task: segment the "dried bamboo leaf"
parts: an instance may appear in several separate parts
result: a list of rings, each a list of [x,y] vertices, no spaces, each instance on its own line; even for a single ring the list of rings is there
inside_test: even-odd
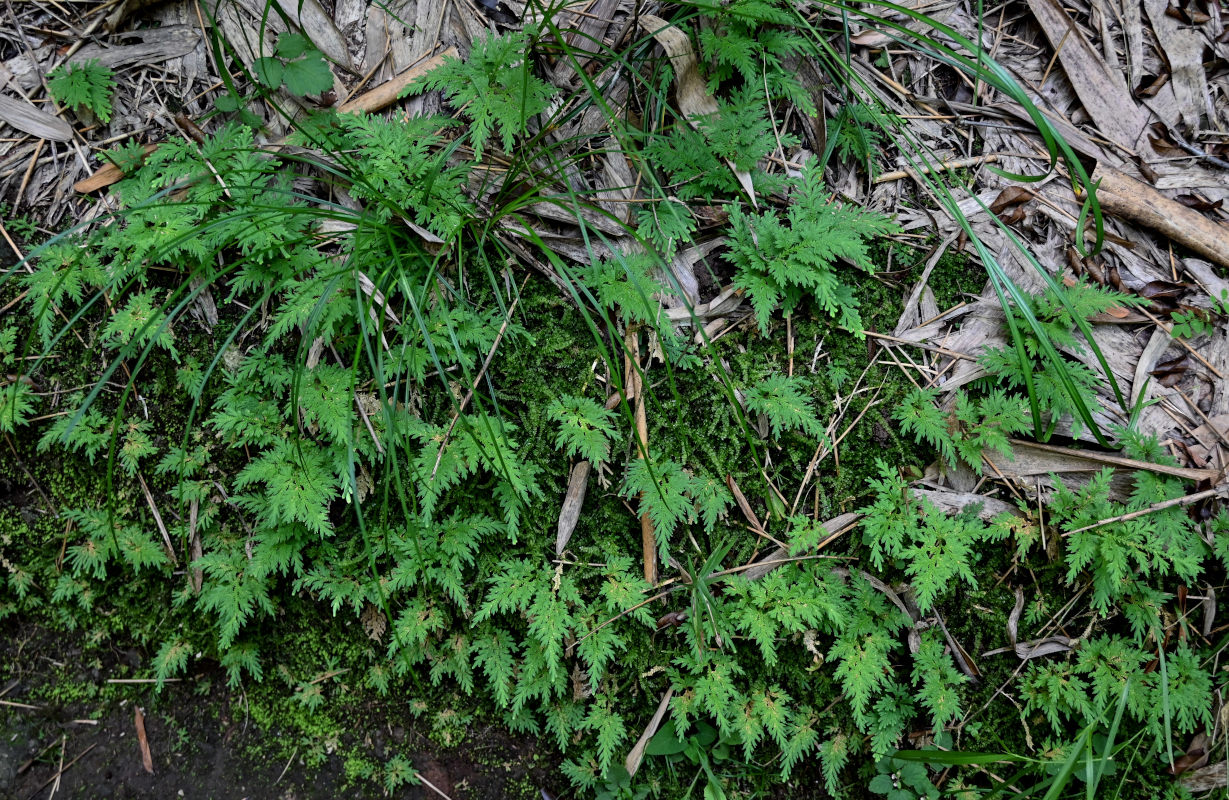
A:
[[[669,702],[675,692],[672,685],[664,694],[655,713],[628,755],[625,761],[625,768],[630,776],[634,776],[638,770],[643,760],[648,745],[659,728],[669,706]]]
[[[1112,71],[1057,0],[1028,0],[1028,5],[1058,55],[1058,59],[1085,109],[1094,120],[1100,133],[1127,150],[1141,150],[1150,156],[1151,150],[1143,133],[1150,120],[1148,112],[1137,106],[1131,96],[1121,71]]]
[[[1194,481],[1206,480],[1215,481],[1218,476],[1217,470],[1184,468],[1157,464],[1092,451],[1079,450],[1013,439],[1010,442],[1014,459],[995,464],[1006,477],[1022,477],[1097,471],[1105,467],[1135,471],[1148,471]]]
[[[0,94],[0,120],[21,131],[43,139],[66,142],[73,139],[73,131],[70,125],[57,117],[40,110],[24,99],[18,99]]]
[[[708,92],[706,82],[700,73],[696,57],[689,38],[685,32],[662,18],[649,14],[640,14],[639,25],[657,40],[671,60],[675,73],[676,97],[681,113],[694,127],[698,127],[700,119],[720,113],[715,99]],[[737,169],[732,163],[727,162],[754,207],[756,200],[749,171]]]
[[[1018,515],[1019,512],[1014,505],[994,498],[969,492],[959,492],[918,487],[910,487],[910,493],[915,497],[926,500],[947,515],[959,513],[972,506],[980,506],[977,515],[979,519],[988,522],[1005,513]]]
[[[1204,105],[1204,95],[1207,89],[1207,78],[1203,65],[1204,38],[1195,28],[1183,24],[1166,13],[1170,6],[1169,0],[1144,0],[1144,5],[1159,47],[1164,53],[1170,74],[1170,85],[1173,90],[1177,108],[1185,125],[1193,130],[1199,127]]]
[[[142,30],[118,35],[114,38],[139,38],[140,43],[105,47],[95,44],[85,45],[67,63],[81,63],[91,60],[97,60],[104,66],[115,70],[132,65],[145,65],[163,62],[169,59],[186,55],[194,50],[201,41],[201,35],[199,29],[185,25],[174,25],[161,28]]]
[[[781,564],[789,563],[789,552],[787,548],[778,547],[748,569],[742,572],[749,580],[759,580]],[[861,519],[862,515],[855,513],[845,513],[823,523],[822,527],[830,534],[824,543],[832,540],[851,528]]]
[[[557,556],[561,555],[569,542],[576,526],[583,506],[587,488],[587,482],[591,467],[590,462],[586,461],[580,461],[572,468],[569,483],[558,519],[556,546],[555,552]]]

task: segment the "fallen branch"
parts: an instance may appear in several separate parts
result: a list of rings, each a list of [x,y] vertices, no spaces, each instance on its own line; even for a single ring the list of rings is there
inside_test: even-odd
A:
[[[1198,212],[1164,196],[1153,188],[1103,163],[1099,163],[1092,176],[1096,188],[1096,196],[1104,211],[1150,228],[1221,266],[1229,269],[1229,227],[1216,222]]]

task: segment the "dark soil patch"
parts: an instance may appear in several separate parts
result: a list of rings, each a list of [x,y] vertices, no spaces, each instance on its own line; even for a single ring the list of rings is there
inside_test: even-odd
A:
[[[82,635],[65,636],[44,627],[7,621],[0,628],[0,735],[0,798],[19,800],[47,797],[59,776],[58,798],[179,798],[206,800],[398,797],[409,799],[440,797],[425,785],[405,786],[385,795],[376,780],[357,778],[346,765],[353,760],[380,765],[395,752],[408,753],[418,774],[455,800],[492,800],[538,794],[538,788],[560,788],[567,782],[538,754],[535,739],[511,739],[497,727],[476,723],[466,734],[464,748],[441,750],[405,720],[396,719],[385,708],[369,703],[353,712],[368,722],[330,742],[320,766],[308,767],[302,750],[288,758],[256,755],[283,751],[288,731],[261,729],[244,715],[244,692],[227,690],[222,676],[198,676],[156,692],[151,684],[109,684],[109,674],[139,658],[137,651],[106,648],[111,656],[99,658],[97,646],[83,647]],[[140,706],[153,763],[153,775],[145,771],[134,718]],[[72,700],[84,694],[97,700]]]

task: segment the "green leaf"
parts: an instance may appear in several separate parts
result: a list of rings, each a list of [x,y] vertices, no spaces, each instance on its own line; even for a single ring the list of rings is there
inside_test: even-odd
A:
[[[258,81],[271,89],[276,89],[282,85],[284,69],[283,62],[273,56],[255,58],[252,64],[253,74]]]
[[[686,748],[685,743],[679,738],[673,725],[664,725],[652,738],[646,748],[646,754],[655,756],[662,755],[668,756],[682,753]]]
[[[276,49],[277,55],[285,59],[293,59],[316,49],[310,40],[305,35],[294,33],[282,33],[278,39]]]
[[[487,141],[493,133],[498,134],[505,151],[511,151],[516,138],[527,131],[529,120],[547,109],[549,101],[556,93],[553,87],[532,73],[532,61],[526,57],[530,39],[523,31],[496,36],[491,33],[473,41],[469,57],[465,61],[447,56],[443,64],[410,86],[410,90],[442,90],[456,108],[463,108],[472,121],[470,132],[476,157],[480,158]]]
[[[593,463],[606,461],[609,457],[611,440],[616,437],[615,424],[617,419],[611,411],[589,398],[566,395],[552,401],[547,410],[548,417],[560,426],[556,436],[556,446],[563,449],[569,457],[576,456]]]
[[[192,650],[191,646],[180,639],[169,639],[163,642],[153,660],[153,665],[156,681],[156,687],[159,692],[164,686],[167,679],[183,674],[186,670]]]
[[[770,377],[746,392],[747,408],[754,413],[761,413],[768,417],[774,438],[779,438],[784,430],[800,430],[813,437],[823,437],[824,430],[815,414],[803,379],[797,376],[791,377],[778,374]]]
[[[34,408],[35,399],[32,388],[19,378],[6,384],[0,383],[0,432],[9,433],[14,433],[17,427],[24,425]]]
[[[328,65],[319,51],[310,51],[303,58],[286,62],[281,78],[290,94],[301,96],[321,94],[333,88],[334,77]]]
[[[95,59],[84,62],[75,62],[58,66],[47,75],[49,91],[60,104],[87,109],[105,123],[110,121],[112,113],[111,96],[115,86],[112,70]]]
[[[809,161],[802,171],[792,203],[784,218],[772,211],[749,217],[736,205],[730,212],[730,259],[738,269],[735,285],[746,290],[751,298],[761,331],[767,334],[767,314],[779,302],[787,314],[809,296],[821,311],[832,317],[843,327],[861,334],[861,321],[857,311],[858,301],[850,288],[839,280],[835,264],[838,259],[848,260],[868,272],[872,269],[867,250],[867,241],[892,232],[898,227],[886,217],[851,206],[842,206],[830,201],[822,182],[822,170]]]

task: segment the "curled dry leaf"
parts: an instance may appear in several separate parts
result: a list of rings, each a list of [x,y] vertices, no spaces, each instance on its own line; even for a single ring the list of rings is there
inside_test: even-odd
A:
[[[1002,191],[989,207],[992,212],[997,214],[1009,208],[1027,203],[1035,197],[1034,193],[1026,188],[1015,186],[1009,186]]]
[[[1198,769],[1206,765],[1209,759],[1208,746],[1208,738],[1205,732],[1201,731],[1194,735],[1183,756],[1175,759],[1169,768],[1169,772],[1174,775],[1181,775],[1189,771]]]
[[[983,657],[1014,651],[1019,659],[1027,660],[1070,650],[1075,640],[1065,636],[1047,637],[1029,641],[1018,641],[1018,624],[1025,605],[1023,590],[1018,586],[1015,591],[1016,600],[1007,622],[1007,633],[1010,647],[1000,648],[982,653]]]
[[[683,115],[694,127],[698,127],[698,120],[719,113],[719,108],[714,98],[708,93],[706,83],[699,70],[697,59],[690,40],[685,32],[664,19],[650,14],[640,14],[639,25],[657,40],[671,60],[674,69],[677,101]],[[758,206],[749,172],[737,169],[731,162],[730,167],[754,207]]]
[[[1149,374],[1158,380],[1161,385],[1167,388],[1171,388],[1177,385],[1191,365],[1191,360],[1185,352],[1178,356],[1159,363]]]
[[[970,680],[974,684],[980,682],[981,672],[971,656],[952,635],[947,628],[941,614],[936,613],[936,618],[953,657],[958,667]]]

